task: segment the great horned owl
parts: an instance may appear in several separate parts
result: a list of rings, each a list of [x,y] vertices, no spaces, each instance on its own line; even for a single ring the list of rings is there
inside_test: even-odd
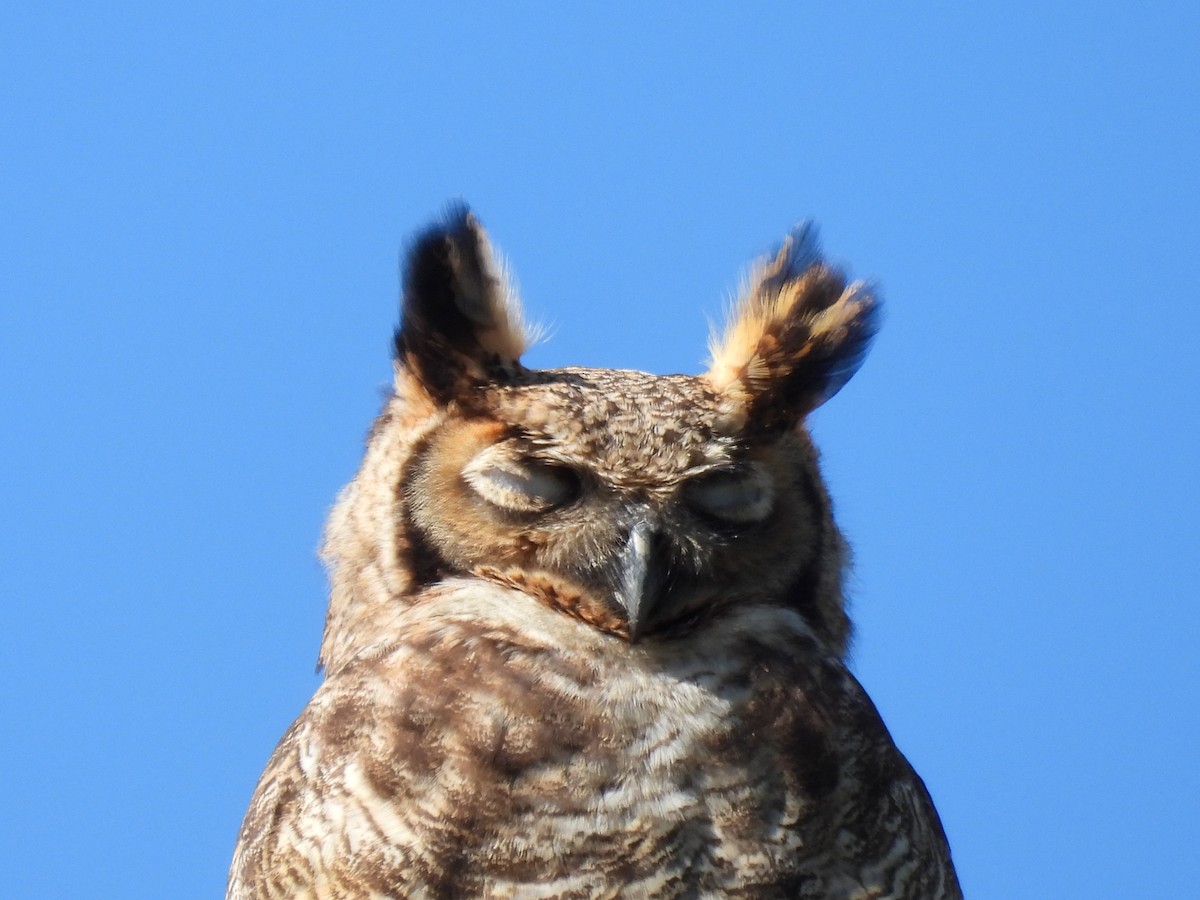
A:
[[[932,801],[844,662],[850,627],[841,586],[845,552],[804,420],[854,373],[876,328],[878,306],[869,291],[821,260],[810,232],[802,227],[753,268],[707,372],[697,377],[577,368],[531,371],[519,362],[526,340],[517,299],[475,216],[459,207],[416,241],[407,264],[401,323],[395,337],[395,390],[371,432],[364,461],[332,512],[324,544],[333,588],[320,658],[327,677],[267,764],[243,824],[230,875],[228,898],[543,897],[712,897],[929,898],[962,896]]]

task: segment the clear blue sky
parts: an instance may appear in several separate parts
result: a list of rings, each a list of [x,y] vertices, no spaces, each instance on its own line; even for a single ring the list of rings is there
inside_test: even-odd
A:
[[[880,284],[888,303],[885,327],[862,372],[814,421],[842,522],[856,548],[854,667],[937,800],[971,898],[1192,896],[1200,838],[1200,640],[1197,446],[1200,318],[1200,6],[1193,3],[690,4],[403,4],[219,4],[9,2],[0,11],[0,501],[4,512],[0,681],[4,726],[0,862],[7,897],[202,898],[219,897],[240,818],[266,756],[313,689],[325,583],[314,554],[327,506],[353,471],[388,377],[401,248],[450,198],[467,198],[514,264],[531,314],[552,329],[527,362],[699,372],[708,328],[746,263],[803,217],[820,222],[829,255]]]

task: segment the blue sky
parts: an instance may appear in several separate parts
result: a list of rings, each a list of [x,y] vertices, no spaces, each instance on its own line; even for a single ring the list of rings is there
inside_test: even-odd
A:
[[[515,267],[530,313],[552,332],[526,362],[699,372],[708,328],[747,263],[802,218],[818,221],[830,256],[882,285],[886,325],[861,373],[813,421],[842,524],[856,547],[854,668],[936,798],[971,898],[1185,896],[1194,891],[1200,811],[1197,414],[1200,275],[1200,6],[1185,3],[807,4],[507,4],[240,4],[14,3],[0,9],[0,385],[5,623],[0,639],[6,785],[0,856],[9,897],[219,897],[243,809],[270,749],[311,693],[326,588],[314,554],[327,506],[353,471],[387,381],[401,247],[453,197],[471,202]]]

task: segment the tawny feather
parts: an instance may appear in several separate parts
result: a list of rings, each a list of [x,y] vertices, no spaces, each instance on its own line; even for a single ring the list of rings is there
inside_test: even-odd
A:
[[[419,236],[410,254],[406,272],[400,326],[395,335],[396,359],[439,402],[462,393],[465,383],[480,383],[519,369],[521,356],[533,337],[525,323],[517,289],[479,221],[466,206],[453,206],[442,223]]]
[[[843,273],[821,260],[813,227],[803,226],[787,237],[774,255],[758,261],[750,271],[722,333],[710,338],[710,363],[705,379],[746,417],[767,415],[774,419],[801,418],[836,393],[858,367],[878,326],[878,302],[863,281],[847,285]]]
[[[803,427],[785,428],[852,373],[874,328],[874,300],[820,260],[809,232],[801,231],[753,271],[739,310],[705,377],[575,368],[531,372],[518,361],[526,340],[514,294],[476,218],[463,207],[419,238],[407,263],[402,321],[396,340],[396,388],[371,432],[362,466],[331,512],[323,553],[330,570],[331,594],[321,653],[326,678],[268,762],[243,823],[230,873],[227,900],[379,900],[404,897],[865,898],[961,900],[938,812],[845,663],[850,626],[841,582],[847,555],[811,440]]]

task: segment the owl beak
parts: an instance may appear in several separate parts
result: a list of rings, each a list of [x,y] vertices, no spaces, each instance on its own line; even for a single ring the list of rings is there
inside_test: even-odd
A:
[[[652,611],[662,580],[659,576],[655,558],[656,530],[649,522],[638,522],[631,530],[625,547],[620,557],[617,599],[624,610],[628,621],[630,640],[637,639]]]

